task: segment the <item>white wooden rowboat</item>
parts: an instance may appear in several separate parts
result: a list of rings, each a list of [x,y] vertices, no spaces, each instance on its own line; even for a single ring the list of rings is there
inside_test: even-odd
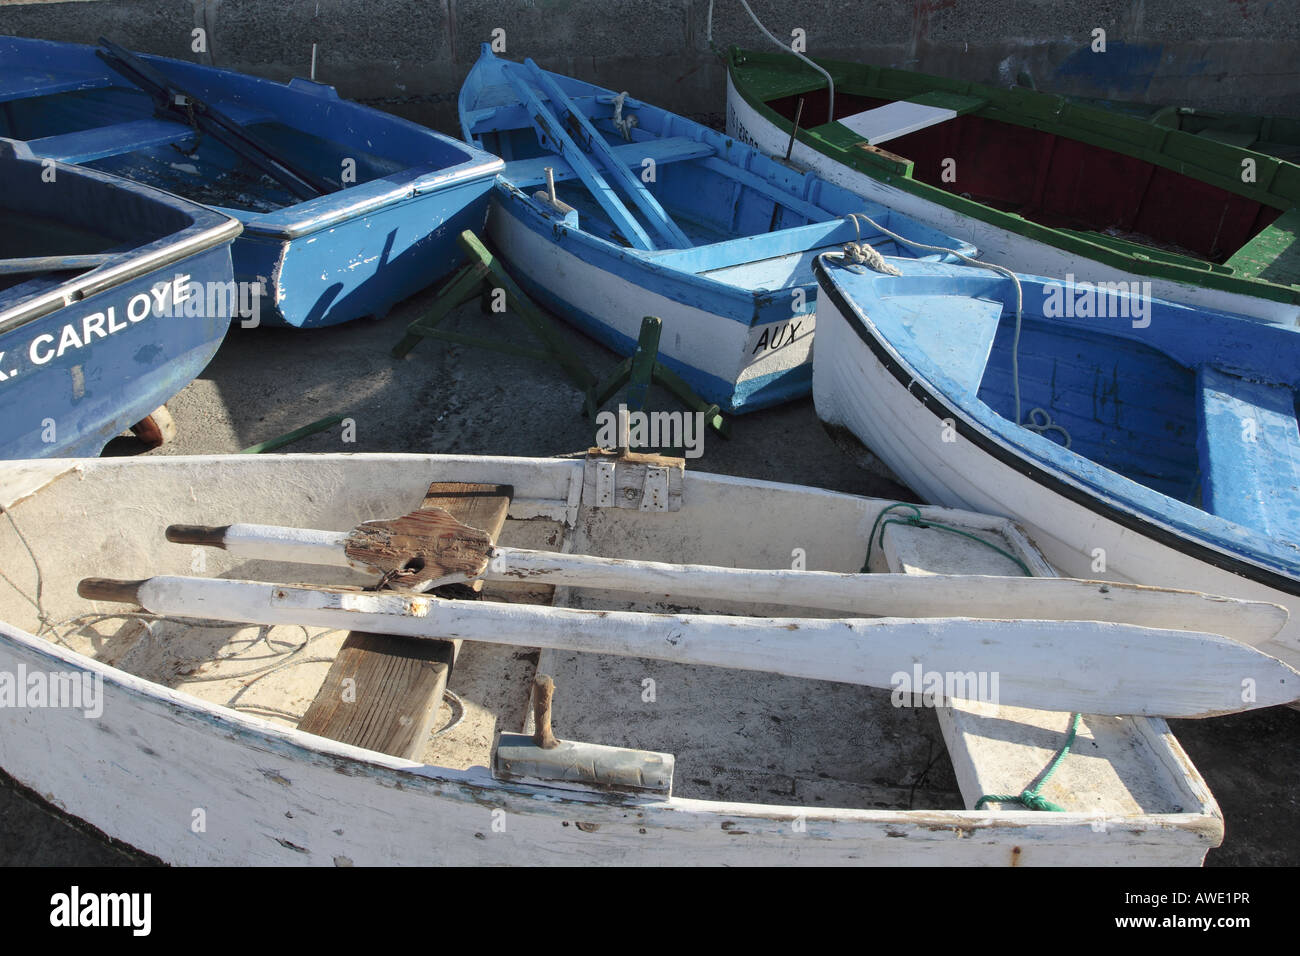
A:
[[[446,703],[407,759],[305,731],[354,636],[311,622],[254,626],[149,615],[77,596],[82,578],[173,576],[295,582],[326,586],[374,584],[375,577],[346,567],[285,562],[164,540],[168,525],[249,523],[337,531],[418,508],[432,482],[485,482],[511,488],[501,548],[737,568],[857,572],[868,556],[867,538],[890,502],[628,462],[420,456],[295,456],[289,455],[0,463],[0,768],[62,809],[110,835],[172,863],[355,864],[625,863],[1196,864],[1223,838],[1222,818],[1205,784],[1160,718],[1082,716],[1073,750],[1040,791],[1061,813],[978,800],[1028,790],[1065,741],[1071,714],[951,699],[943,707],[912,706],[931,678],[918,663],[914,684],[887,689],[675,661],[466,641],[449,680]],[[923,575],[1055,575],[1024,534],[1007,520],[925,507],[918,514],[992,544],[909,523],[907,508],[885,512],[870,558],[871,571]],[[528,616],[539,603],[566,610],[837,618],[819,596],[798,592],[811,606],[556,586],[503,574],[489,580],[483,594]],[[535,778],[529,766],[529,684],[536,672],[555,677],[555,730],[564,748],[612,745],[601,782]],[[58,675],[86,675],[81,706],[36,706],[31,687],[55,688]],[[1206,599],[1194,595],[1153,613],[1165,629],[1198,630],[1198,622],[1176,619]],[[1098,617],[1119,616],[1125,593],[1098,591]],[[634,761],[641,783],[615,787],[621,761]],[[1273,611],[1243,603],[1256,628]]]

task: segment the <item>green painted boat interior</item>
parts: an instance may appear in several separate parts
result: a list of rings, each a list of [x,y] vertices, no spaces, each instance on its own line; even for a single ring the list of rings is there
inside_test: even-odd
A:
[[[958,116],[872,146],[838,121],[826,122],[829,106],[825,78],[791,56],[731,49],[730,72],[739,93],[787,133],[802,102],[800,140],[877,179],[923,195],[966,214],[1119,265],[1143,264],[1143,272],[1232,289],[1249,279],[1249,293],[1285,301],[1300,301],[1300,252],[1296,241],[1300,220],[1300,167],[1223,141],[1152,123],[1145,117],[1097,107],[1022,88],[1001,89],[907,71],[819,59],[835,80],[835,114],[838,119],[900,101],[953,108]],[[1253,166],[1254,182],[1243,182],[1243,159]]]

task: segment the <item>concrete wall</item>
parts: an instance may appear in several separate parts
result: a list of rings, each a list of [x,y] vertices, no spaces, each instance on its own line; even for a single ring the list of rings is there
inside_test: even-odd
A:
[[[190,59],[279,79],[308,73],[313,41],[318,45],[317,79],[335,84],[341,93],[447,131],[455,131],[455,94],[463,77],[495,27],[506,30],[506,54],[620,90],[707,121],[719,121],[725,102],[725,72],[705,41],[708,0],[75,0],[0,1],[0,33],[92,43],[102,34],[133,49]],[[808,52],[1006,84],[1026,74],[1043,90],[1300,116],[1300,0],[902,0],[867,2],[840,0],[750,0],[770,31],[787,40],[793,27],[806,30]],[[712,35],[716,44],[767,45],[736,0],[716,0]],[[210,45],[206,56],[191,52],[191,30],[205,26]],[[1106,30],[1107,53],[1091,52],[1092,30]]]

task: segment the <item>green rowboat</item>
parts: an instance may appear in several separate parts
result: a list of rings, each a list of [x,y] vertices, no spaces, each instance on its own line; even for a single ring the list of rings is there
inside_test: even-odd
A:
[[[920,221],[978,246],[982,258],[1025,273],[1097,282],[1149,280],[1151,296],[1300,325],[1300,166],[1267,154],[1132,115],[1024,88],[1003,89],[907,71],[832,60],[816,60],[835,79],[833,118],[825,78],[789,54],[729,49],[727,133]],[[796,113],[801,122],[791,143]]]

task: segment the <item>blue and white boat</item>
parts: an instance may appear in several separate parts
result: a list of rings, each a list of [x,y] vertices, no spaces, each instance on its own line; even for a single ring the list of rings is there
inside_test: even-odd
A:
[[[1300,328],[1151,299],[1136,288],[1018,276],[1024,309],[1017,324],[1015,280],[981,268],[889,260],[903,274],[890,276],[823,255],[817,262],[820,324],[813,396],[822,421],[849,429],[925,501],[1013,517],[1023,524],[1051,562],[1065,574],[1189,589],[1280,603],[1292,612],[1286,628],[1261,649],[1293,664],[1300,663],[1300,431],[1297,416],[1300,381]]]
[[[201,372],[217,350],[230,325],[233,284],[231,246],[241,230],[238,221],[219,212],[101,172],[38,159],[22,144],[0,139],[0,408],[0,459],[97,456],[108,441],[123,430],[146,419]]]
[[[816,253],[861,240],[885,254],[912,255],[912,247],[888,237],[880,228],[921,243],[974,255],[974,248],[811,175],[795,170],[728,136],[622,94],[495,56],[486,44],[460,91],[459,106],[464,138],[507,160],[489,214],[488,233],[528,294],[620,353],[632,354],[643,316],[656,315],[664,322],[659,357],[703,398],[729,412],[744,412],[800,397],[810,389],[815,287],[811,264]],[[917,250],[922,257],[950,259],[949,253]],[[548,167],[558,188],[544,188]]]
[[[237,280],[264,289],[259,319],[274,324],[317,328],[385,312],[395,303],[439,279],[464,259],[455,238],[463,229],[482,229],[491,187],[501,161],[417,124],[341,99],[332,87],[299,78],[286,85],[219,69],[153,56],[136,56],[102,40],[101,48],[0,36],[0,135],[28,142],[35,154],[114,173],[217,208],[241,220],[245,231],[233,251]]]

